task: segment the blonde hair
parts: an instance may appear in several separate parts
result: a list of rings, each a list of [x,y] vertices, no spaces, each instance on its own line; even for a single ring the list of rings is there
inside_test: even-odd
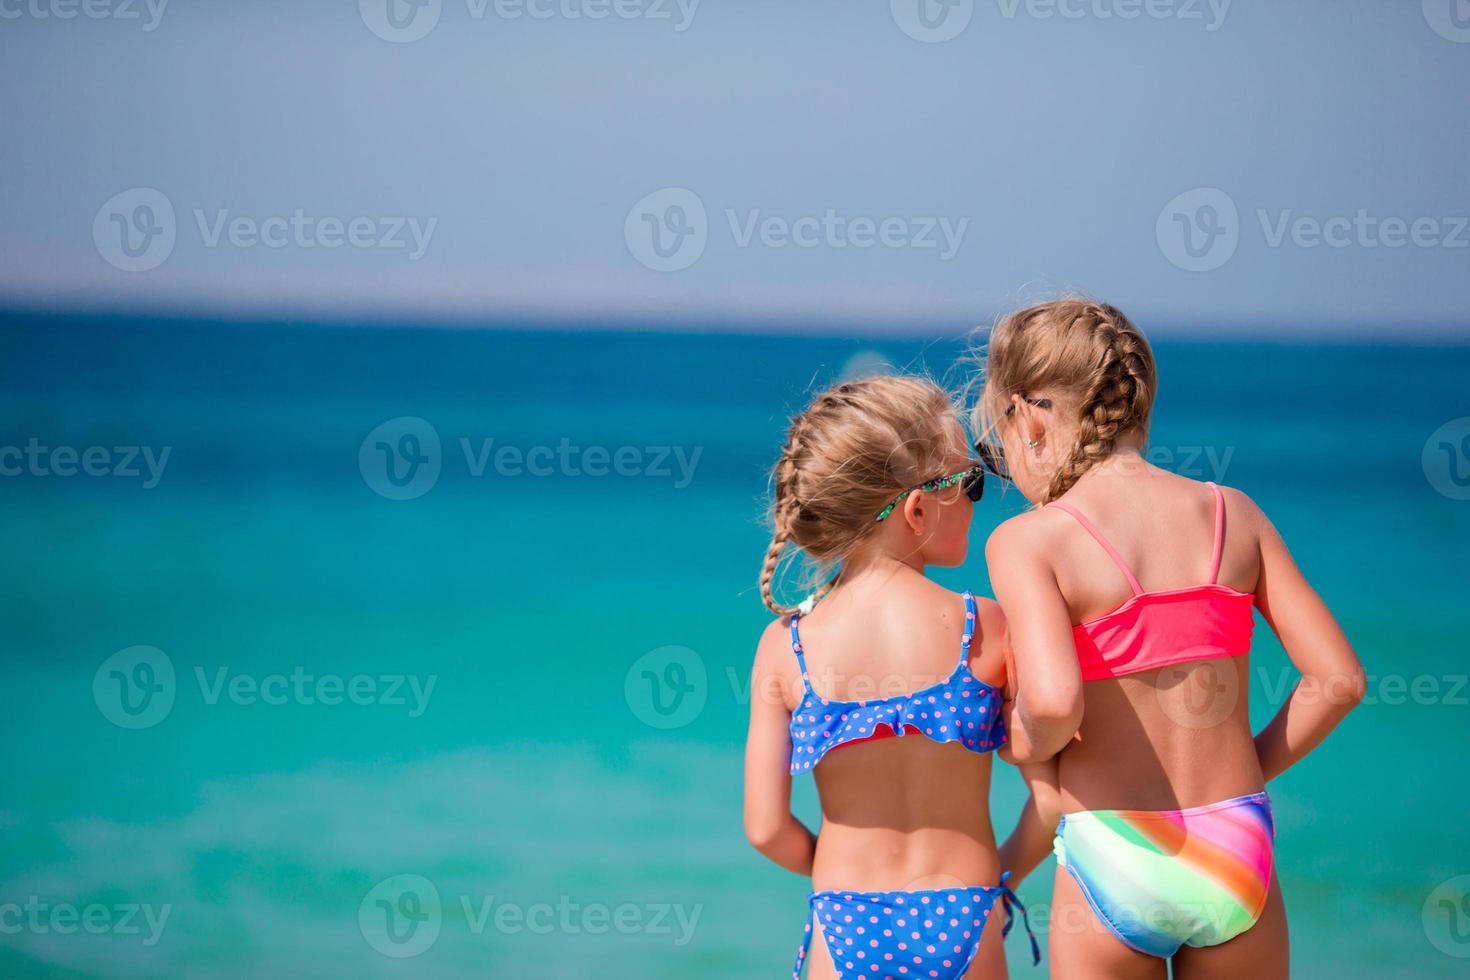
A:
[[[1089,468],[1112,453],[1119,438],[1135,431],[1146,437],[1157,386],[1157,373],[1152,351],[1144,335],[1121,311],[1110,305],[1077,298],[1066,298],[1025,308],[1006,317],[992,330],[984,356],[985,388],[974,412],[977,430],[992,432],[1014,396],[1036,397],[1046,393],[1067,395],[1077,405],[1077,441],[1050,481],[1042,504],[1065,494]]]
[[[909,377],[879,376],[837,385],[819,394],[807,409],[792,419],[782,453],[772,472],[771,540],[760,575],[761,595],[766,606],[780,617],[795,611],[776,602],[773,587],[787,544],[792,544],[828,571],[850,555],[874,529],[878,513],[905,488],[939,477],[948,454],[954,451],[955,406],[943,389],[928,380]],[[819,587],[814,596],[824,595],[836,582],[835,575]]]

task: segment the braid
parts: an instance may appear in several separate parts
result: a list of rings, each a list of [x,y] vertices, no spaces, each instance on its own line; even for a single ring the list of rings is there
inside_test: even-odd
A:
[[[882,376],[839,384],[817,396],[805,411],[792,418],[783,449],[772,473],[771,538],[758,578],[763,602],[774,614],[785,617],[796,611],[776,600],[776,583],[789,545],[813,562],[812,573],[820,571],[825,580],[817,584],[807,602],[822,598],[835,587],[843,563],[877,527],[873,517],[904,487],[932,477],[948,454],[954,452],[953,406],[942,388],[917,378]]]
[[[1079,408],[1079,432],[1072,454],[1062,463],[1046,491],[1046,501],[1055,500],[1071,489],[1085,472],[1114,452],[1119,437],[1136,429],[1145,428],[1152,400],[1153,380],[1152,356],[1142,336],[1120,311],[1106,304],[1086,304],[1067,325],[1067,330],[1092,335],[1099,356]]]
[[[760,577],[761,596],[767,608],[778,616],[788,616],[793,610],[780,606],[774,597],[773,583],[786,545],[792,536],[792,526],[799,504],[795,496],[797,471],[795,459],[806,422],[805,417],[798,417],[792,425],[786,445],[774,471],[774,502],[772,518],[773,535],[764,560]]]

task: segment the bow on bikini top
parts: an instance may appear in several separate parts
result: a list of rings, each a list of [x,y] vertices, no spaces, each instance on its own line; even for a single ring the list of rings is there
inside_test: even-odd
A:
[[[799,614],[791,617],[791,643],[803,676],[804,696],[793,714],[790,727],[792,750],[791,774],[812,770],[827,753],[843,745],[908,734],[919,734],[940,743],[957,742],[977,753],[992,751],[1005,743],[1006,737],[1001,711],[1001,691],[975,678],[967,663],[977,615],[974,597],[969,592],[963,593],[966,611],[960,658],[947,680],[915,692],[882,699],[844,701],[820,697],[811,687],[798,629]]]
[[[1084,515],[1069,504],[1059,502],[1048,505],[1071,514],[1101,546],[1123,574],[1134,594],[1111,612],[1074,627],[1073,634],[1083,680],[1115,678],[1158,667],[1214,658],[1236,657],[1249,652],[1254,626],[1253,610],[1254,596],[1217,583],[1222,556],[1225,511],[1223,497],[1219,487],[1209,482],[1215,501],[1215,528],[1209,583],[1182,589],[1146,592],[1116,549]]]

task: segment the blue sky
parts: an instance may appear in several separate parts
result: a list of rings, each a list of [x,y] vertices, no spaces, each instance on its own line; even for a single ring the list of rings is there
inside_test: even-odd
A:
[[[756,0],[386,0],[228,3],[204,0],[88,0],[88,17],[77,0],[0,0],[0,77],[7,95],[0,172],[0,305],[388,319],[869,325],[925,333],[962,329],[1016,304],[1074,289],[1105,297],[1153,323],[1217,333],[1470,333],[1470,1],[1257,0],[928,0],[769,2]]]

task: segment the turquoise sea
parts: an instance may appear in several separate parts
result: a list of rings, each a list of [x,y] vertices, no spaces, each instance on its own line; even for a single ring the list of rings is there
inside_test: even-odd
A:
[[[803,925],[805,885],[748,849],[740,823],[741,749],[749,657],[766,618],[753,583],[767,540],[760,523],[766,473],[787,416],[814,387],[879,359],[958,380],[955,341],[615,331],[355,327],[11,314],[0,318],[0,623],[0,975],[7,977],[784,977]],[[1267,509],[1351,635],[1373,678],[1368,701],[1322,749],[1272,787],[1298,976],[1360,978],[1465,976],[1470,967],[1470,651],[1465,638],[1470,497],[1470,347],[1410,347],[1386,329],[1380,344],[1162,342],[1155,459],[1246,490]],[[1292,675],[1265,630],[1256,655],[1253,712],[1264,724]],[[974,558],[941,581],[986,590],[979,543],[1021,500],[994,493],[977,510]],[[1020,781],[1003,771],[992,804],[1003,829],[1020,803]],[[1021,889],[1044,925],[1050,865]],[[1034,977],[1020,943],[1011,943],[1013,975]],[[797,784],[800,811],[816,818],[810,781]]]

